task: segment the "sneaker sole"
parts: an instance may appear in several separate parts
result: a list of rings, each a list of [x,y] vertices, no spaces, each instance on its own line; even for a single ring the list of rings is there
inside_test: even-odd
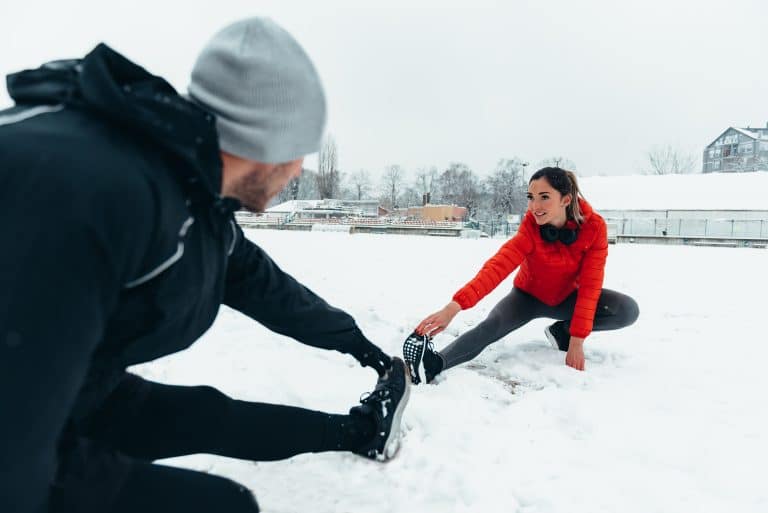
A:
[[[407,374],[408,374],[413,385],[418,385],[422,382],[419,372],[419,366],[423,367],[423,362],[427,344],[426,341],[422,340],[419,352],[414,361],[407,357],[405,347],[408,345],[416,345],[411,343],[406,340],[404,344],[403,351],[404,360],[406,367]],[[426,380],[426,369],[424,369],[425,378]]]
[[[559,350],[559,347],[556,339],[549,329],[549,327],[546,327],[544,331],[546,337],[550,344],[554,349]]]
[[[402,414],[409,400],[411,381],[406,368],[405,377],[405,389],[402,397],[396,408],[389,434],[386,440],[381,454],[377,455],[377,459],[381,461],[387,461],[395,457],[400,448],[401,442],[400,431]]]

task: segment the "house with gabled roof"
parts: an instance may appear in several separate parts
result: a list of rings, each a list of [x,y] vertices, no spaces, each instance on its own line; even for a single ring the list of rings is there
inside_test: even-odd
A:
[[[768,170],[768,123],[765,128],[745,128],[729,127],[721,135],[705,148],[702,161],[703,165],[702,169],[703,173],[718,172],[739,172]]]

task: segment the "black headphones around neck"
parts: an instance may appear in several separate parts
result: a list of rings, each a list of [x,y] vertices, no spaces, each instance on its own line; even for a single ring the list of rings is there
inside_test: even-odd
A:
[[[566,227],[558,228],[550,224],[545,224],[540,226],[540,233],[543,240],[547,242],[552,243],[559,241],[566,245],[570,245],[576,241],[578,236],[578,228],[570,228]]]

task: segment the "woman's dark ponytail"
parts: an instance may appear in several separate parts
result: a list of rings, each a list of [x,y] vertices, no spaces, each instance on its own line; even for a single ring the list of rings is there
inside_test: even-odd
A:
[[[579,197],[583,197],[579,188],[577,179],[574,173],[570,171],[564,170],[567,177],[571,184],[571,188],[572,200],[566,209],[568,218],[573,220],[580,225],[583,221],[583,216],[581,212],[578,200]]]

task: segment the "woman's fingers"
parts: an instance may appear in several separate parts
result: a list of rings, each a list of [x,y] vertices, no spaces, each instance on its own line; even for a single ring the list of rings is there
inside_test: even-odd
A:
[[[425,321],[422,321],[422,322],[418,324],[414,330],[414,331],[420,335],[424,332],[423,331]]]
[[[420,335],[426,334],[433,336],[443,331],[451,321],[452,316],[443,310],[441,310],[432,314],[419,323],[415,330]]]
[[[424,333],[429,331],[430,327],[434,322],[434,313],[421,321],[415,330],[418,334],[423,335]]]
[[[431,338],[443,331],[446,328],[443,326],[437,325],[430,330],[428,330],[428,334]]]
[[[574,356],[567,355],[566,360],[566,365],[573,368],[577,370],[584,371],[585,369],[585,358],[581,358]]]

